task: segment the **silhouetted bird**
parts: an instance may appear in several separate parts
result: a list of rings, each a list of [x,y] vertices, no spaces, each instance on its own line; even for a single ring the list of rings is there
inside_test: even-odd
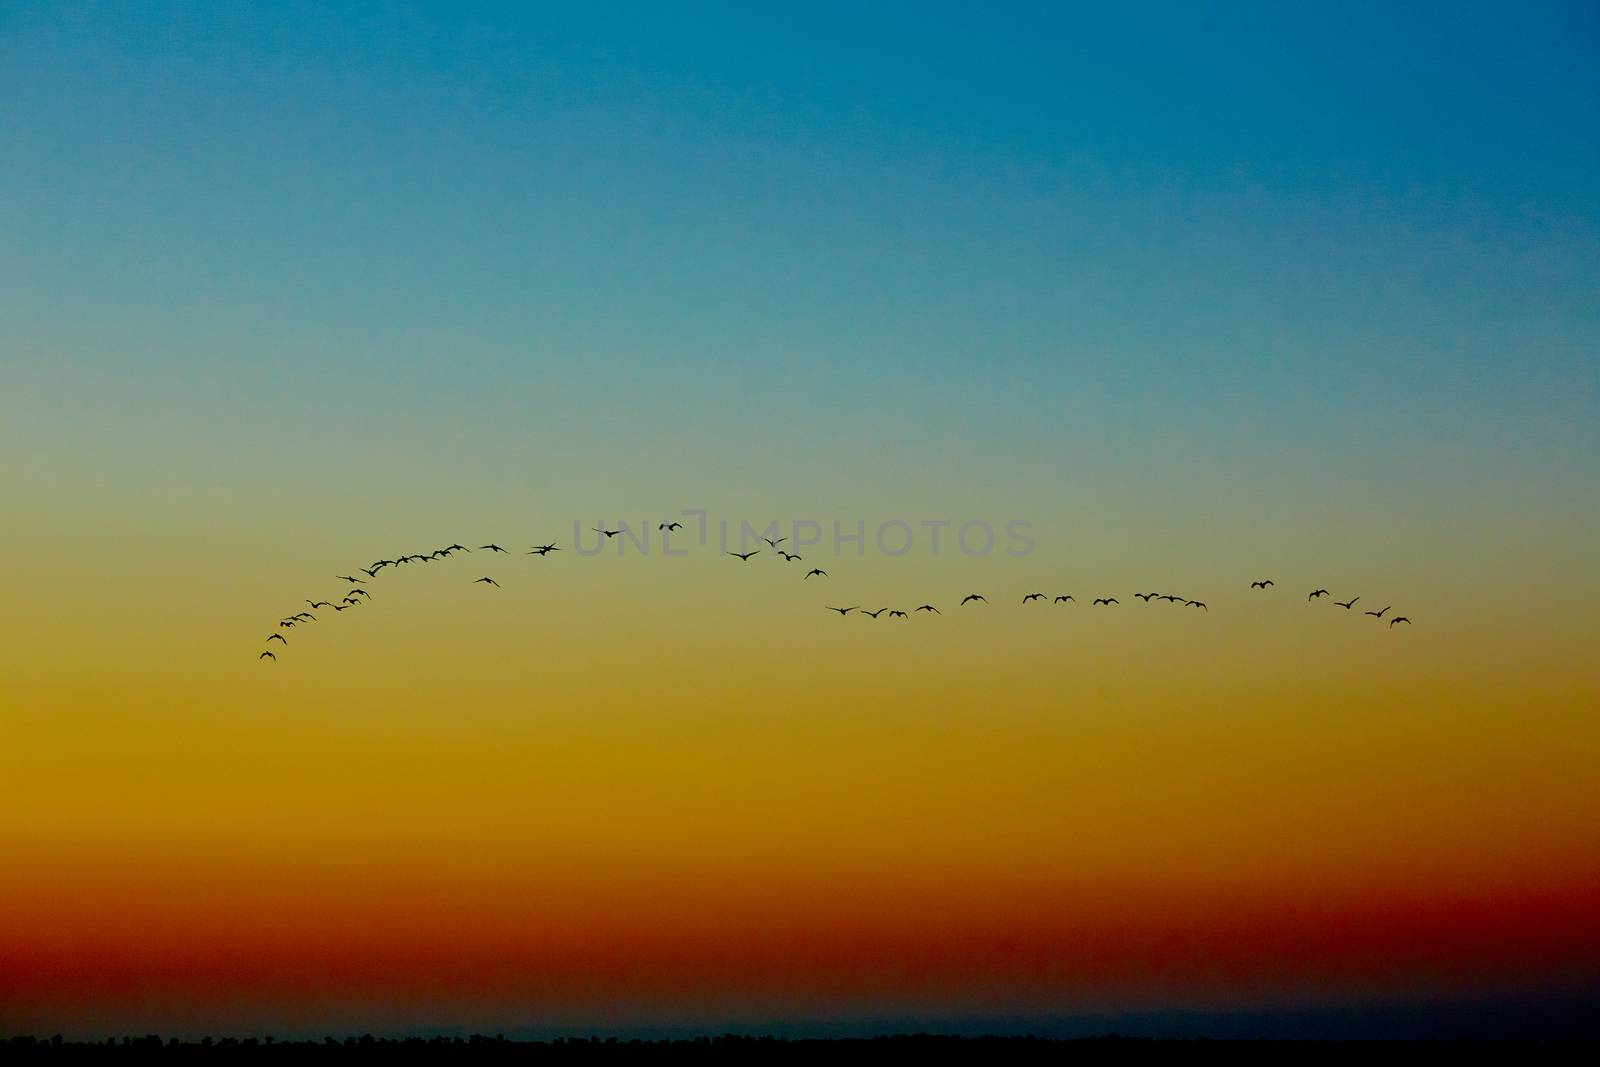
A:
[[[1348,610],[1361,598],[1359,597],[1354,597],[1350,602],[1334,602],[1339,606]]]
[[[789,539],[786,537],[781,537],[777,539],[772,539],[763,537],[763,540],[772,548],[776,549],[778,544],[779,544]]]
[[[323,607],[329,607],[333,606],[331,602],[306,600],[305,602],[313,609],[317,609]]]
[[[936,614],[942,614],[937,608],[930,604],[924,604],[913,610],[920,612],[932,612]]]
[[[1370,616],[1381,619],[1384,614],[1389,610],[1389,606],[1386,607],[1378,611],[1365,611],[1364,614]]]
[[[899,618],[904,619],[908,617],[906,612],[899,610],[892,610],[889,614],[889,618]]]
[[[1024,603],[1037,600],[1041,601],[1046,599],[1045,594],[1041,593],[1034,593],[1023,596],[1022,601]]]
[[[267,640],[269,641],[274,639],[278,640],[286,645],[287,641],[283,635],[275,633],[270,636]]]
[[[1135,597],[1142,600],[1147,603],[1151,599],[1158,595],[1154,593],[1134,593]]]
[[[308,612],[300,612],[295,615],[290,617],[291,619],[315,621],[316,617]]]
[[[1264,589],[1272,586],[1276,583],[1269,579],[1268,580],[1254,581],[1251,584],[1251,588],[1259,588]]]
[[[491,552],[506,553],[506,550],[496,544],[491,543],[491,544],[480,546],[480,549],[490,550]]]
[[[1207,605],[1203,602],[1194,600],[1186,601],[1186,606],[1200,607],[1208,612]]]
[[[1184,603],[1185,599],[1184,597],[1172,595],[1164,595],[1158,598],[1168,602]]]
[[[376,569],[361,568],[363,572],[370,578],[375,578]]]
[[[663,523],[658,525],[658,530],[673,531],[682,528],[682,524],[677,522],[672,522],[668,523]]]
[[[815,568],[805,574],[804,578],[807,579],[812,576],[828,576],[826,571],[819,568]]]
[[[355,584],[366,584],[362,580],[351,576],[336,576],[343,580]]]
[[[888,609],[884,608],[880,608],[875,611],[868,611],[862,610],[862,614],[875,620],[880,615]]]
[[[785,561],[797,561],[803,559],[799,554],[789,553],[781,549],[777,551],[779,555],[784,557]]]
[[[498,588],[498,583],[493,579],[489,577],[481,577],[473,582],[472,584],[486,583],[494,586]]]
[[[1055,597],[1053,603],[1070,602],[1075,602],[1074,598],[1070,595],[1060,595]]]
[[[553,544],[535,546],[531,551],[525,554],[534,554],[542,556],[554,551],[560,551],[561,549]]]
[[[1308,594],[1308,600],[1330,595],[1326,589],[1321,589],[1319,588]]]
[[[599,532],[603,534],[608,538],[616,536],[622,532],[621,530],[605,530],[601,528],[591,528],[595,532]]]
[[[447,547],[446,551],[462,551],[470,553],[471,550],[460,544],[453,544]]]
[[[292,628],[298,624],[291,619],[285,619],[279,621],[278,626],[285,629]]]
[[[333,609],[337,612],[341,612],[349,609],[348,606],[333,605]]]
[[[352,595],[357,595],[365,597],[370,600],[371,596],[370,592],[363,589],[356,589],[352,591]]]
[[[276,657],[275,654],[269,651],[263,651],[257,659],[267,658],[276,661]]]
[[[984,596],[977,594],[970,594],[963,599],[958,606],[963,606],[971,601],[979,601],[987,603],[986,599]]]
[[[844,608],[840,608],[828,606],[825,609],[836,612],[843,616],[854,610],[858,610],[855,606]]]
[[[728,552],[729,555],[738,557],[743,561],[747,561],[752,557],[758,553],[758,550],[743,553],[735,552]]]
[[[1120,603],[1115,597],[1108,597],[1106,598],[1096,598],[1092,601],[1092,605],[1107,605],[1107,606]]]
[[[1391,627],[1397,623],[1403,622],[1409,625],[1412,624],[1408,617],[1398,616],[1389,620],[1389,626]]]

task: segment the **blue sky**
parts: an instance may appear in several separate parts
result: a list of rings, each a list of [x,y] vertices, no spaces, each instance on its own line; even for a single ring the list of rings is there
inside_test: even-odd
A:
[[[146,442],[166,464],[275,446],[309,464],[330,449],[354,455],[399,418],[469,454],[594,436],[595,469],[668,434],[701,463],[727,443],[817,432],[819,455],[876,450],[898,471],[951,463],[975,484],[1060,451],[1106,455],[1105,478],[1137,477],[1203,449],[1281,478],[1330,456],[1328,471],[1380,464],[1396,432],[1422,479],[1488,462],[1511,480],[1558,471],[1565,490],[1593,476],[1600,84],[1592,70],[1600,16],[1592,5],[1258,6],[1216,13],[1173,4],[1115,9],[814,6],[803,11],[423,5],[16,5],[0,17],[0,91],[9,102],[0,147],[0,313],[11,324],[15,417],[69,454],[62,426],[89,424]]]

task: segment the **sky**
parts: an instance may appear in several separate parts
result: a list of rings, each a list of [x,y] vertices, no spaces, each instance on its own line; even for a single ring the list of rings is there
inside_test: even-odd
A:
[[[0,1033],[610,1032],[764,1026],[816,1033],[910,1018],[935,1027],[1316,1010],[1344,1020],[1374,1005],[1561,1002],[1600,980],[1600,668],[1594,661],[1600,473],[1600,15],[1595,5],[1034,5],[599,6],[0,2],[0,552],[10,563],[0,630]],[[476,551],[372,577],[373,602],[287,631],[276,662],[256,658],[279,621],[377,560],[461,542]],[[787,534],[806,560],[730,559],[742,523]],[[931,604],[944,614],[872,621],[821,609]],[[590,527],[621,523],[647,536],[597,553]],[[1132,598],[1152,589],[1206,602],[1205,611]],[[654,526],[685,521],[668,556]],[[994,547],[962,551],[963,523]]]

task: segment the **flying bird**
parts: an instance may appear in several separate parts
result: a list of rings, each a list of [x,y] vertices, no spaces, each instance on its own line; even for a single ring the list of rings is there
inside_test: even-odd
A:
[[[603,534],[608,538],[616,536],[622,532],[620,529],[616,530],[607,530],[600,528],[591,528],[595,532],[599,532]]]
[[[1119,604],[1119,601],[1113,597],[1108,597],[1104,598],[1096,598],[1092,601],[1092,605],[1106,605]]]
[[[1135,597],[1142,600],[1147,603],[1159,594],[1151,593],[1134,593]]]
[[[337,612],[341,612],[349,609],[349,606],[333,605],[333,609]]]
[[[1202,608],[1208,612],[1208,608],[1204,602],[1194,600],[1186,601],[1186,606],[1196,606]]]
[[[369,578],[375,578],[376,568],[371,569],[365,568],[361,568],[363,573],[367,574]]]
[[[979,601],[987,603],[986,599],[984,596],[977,594],[970,594],[963,599],[960,603],[960,607],[971,601]]]
[[[279,622],[278,626],[281,628],[292,628],[298,624],[291,619],[284,619]]]
[[[662,523],[658,525],[658,530],[662,530],[670,532],[682,528],[682,524],[677,522],[671,522],[669,523]]]
[[[470,552],[471,550],[460,544],[453,544],[447,547],[447,551],[461,551]]]
[[[270,651],[263,651],[257,659],[267,658],[276,661],[276,655]]]
[[[880,615],[888,609],[884,608],[880,608],[875,611],[868,611],[862,610],[862,614],[875,620]]]
[[[930,604],[924,604],[913,610],[920,612],[932,612],[936,614],[942,614],[937,608]]]
[[[363,580],[350,576],[336,576],[343,580],[355,584],[366,584]]]
[[[763,537],[763,539],[772,548],[776,549],[779,544],[787,540],[787,537],[781,537],[777,539],[772,539]]]
[[[506,550],[496,544],[491,543],[491,544],[480,546],[480,549],[486,549],[493,552],[506,553]]]
[[[1411,626],[1411,621],[1408,617],[1398,616],[1389,620],[1389,626],[1391,627],[1397,623],[1403,622]]]
[[[300,612],[293,616],[290,616],[291,619],[316,621],[316,617],[309,612]]]
[[[363,589],[356,589],[352,591],[352,595],[358,595],[363,596],[370,600],[371,596],[370,592]]]
[[[1172,595],[1163,595],[1158,598],[1165,600],[1163,601],[1172,602],[1183,603],[1185,599],[1184,597]]]
[[[473,582],[472,584],[486,583],[494,586],[498,588],[498,583],[493,579],[489,577],[481,577]]]
[[[837,612],[843,616],[854,610],[858,610],[855,606],[844,608],[826,606],[826,610]]]
[[[1031,593],[1022,598],[1022,603],[1027,603],[1031,601],[1042,600],[1046,599],[1045,594],[1041,593]]]
[[[1370,616],[1381,619],[1384,614],[1391,608],[1387,606],[1379,611],[1365,611],[1364,614]]]
[[[1359,597],[1354,597],[1350,602],[1334,602],[1339,606],[1348,610],[1361,598]]]
[[[1052,603],[1071,602],[1075,602],[1074,598],[1070,595],[1061,595],[1055,597]]]
[[[1259,588],[1264,589],[1272,586],[1275,584],[1272,580],[1268,579],[1267,580],[1255,581],[1251,582],[1251,588]]]
[[[535,546],[528,554],[534,554],[544,556],[550,552],[562,550],[553,544]]]
[[[1309,600],[1331,595],[1326,589],[1319,588],[1309,593],[1307,599]]]
[[[282,634],[274,633],[267,640],[269,641],[274,639],[278,640],[286,645],[287,644],[287,640]]]
[[[899,618],[904,619],[908,617],[906,612],[899,610],[891,610],[889,614],[889,618]]]
[[[804,576],[804,579],[808,579],[812,576],[828,576],[826,571],[819,568],[814,568]]]
[[[781,549],[778,550],[778,554],[784,557],[785,561],[795,561],[803,559],[799,554],[789,553]]]
[[[758,550],[743,553],[735,552],[728,552],[729,555],[738,557],[743,561],[747,561],[752,557],[758,553]]]
[[[329,607],[333,606],[331,602],[306,600],[305,602],[313,609],[317,609],[323,607]]]

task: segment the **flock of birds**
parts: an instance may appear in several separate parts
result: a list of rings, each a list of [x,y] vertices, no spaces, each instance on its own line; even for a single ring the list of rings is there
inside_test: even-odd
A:
[[[366,579],[347,574],[335,576],[349,584],[338,601],[306,599],[309,609],[278,619],[278,629],[266,639],[267,645],[276,640],[283,647],[289,643],[284,631],[319,620],[315,612],[327,608],[338,614],[370,602],[372,595],[365,587],[385,570],[448,559],[458,553],[470,554],[473,550],[457,542],[430,552],[402,555],[392,559],[379,559],[361,570]],[[885,607],[869,610],[860,605],[841,607],[824,605],[825,610],[846,616],[854,612],[874,620],[886,614],[891,619],[907,619],[915,613],[943,614],[939,608],[928,602],[909,611]],[[1155,600],[1210,612],[1206,602],[1170,593],[1144,592],[1132,595],[1147,604]],[[1022,597],[1022,604],[1037,603],[1063,604],[1076,602],[1071,593],[1051,596],[1043,592],[1030,592]],[[763,538],[771,552],[787,563],[803,562],[801,556],[778,547],[789,538]],[[1352,611],[1361,598],[1357,596],[1343,603],[1333,599],[1327,588],[1316,588],[1307,595],[1308,602],[1325,598],[1339,607]],[[535,545],[524,554],[544,557],[563,550],[554,543]],[[962,598],[957,607],[989,603],[984,594],[972,593]],[[1091,606],[1120,606],[1120,601],[1114,596],[1093,597]],[[747,563],[764,550],[757,550],[725,553]],[[1270,578],[1250,582],[1250,589],[1266,591],[1277,584]],[[802,580],[828,577],[828,572],[817,566],[805,571]],[[511,553],[496,543],[477,546],[491,555]],[[492,576],[480,576],[470,583],[499,588],[499,583]],[[1362,614],[1384,621],[1391,605],[1376,611],[1363,610]],[[660,523],[657,530],[668,533],[682,528],[679,522]],[[1412,622],[1406,615],[1389,616],[1387,626]],[[624,531],[591,528],[609,540]],[[257,659],[278,660],[274,650],[263,649]]]

